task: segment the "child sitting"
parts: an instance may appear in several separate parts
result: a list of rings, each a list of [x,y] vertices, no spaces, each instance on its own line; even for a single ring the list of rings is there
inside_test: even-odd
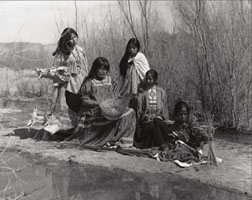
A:
[[[137,123],[138,121],[137,131],[135,135],[134,142],[134,146],[141,149],[146,148],[157,147],[161,145],[167,141],[168,134],[166,134],[165,130],[165,126],[163,126],[164,122],[168,119],[168,108],[166,104],[167,102],[167,96],[165,90],[157,86],[158,75],[155,70],[149,70],[146,74],[142,89],[141,87],[142,92],[138,96],[138,103],[137,105],[138,109]],[[158,125],[161,124],[161,126]]]
[[[187,103],[183,101],[179,101],[175,106],[174,111],[175,123],[169,127],[169,137],[172,137],[174,141],[175,140],[180,140],[192,147],[200,151],[203,150],[204,144],[206,144],[208,140],[208,136],[204,130],[196,126],[189,123],[190,108],[188,104]]]
[[[167,161],[168,160],[172,161],[177,160],[184,162],[199,161],[201,158],[204,145],[208,142],[208,138],[207,134],[204,130],[197,126],[189,123],[190,109],[187,103],[183,101],[179,101],[175,106],[174,112],[175,122],[172,126],[167,125],[167,130],[165,131],[168,135],[168,140],[166,144],[161,145],[161,152],[159,155],[159,159],[163,161]]]

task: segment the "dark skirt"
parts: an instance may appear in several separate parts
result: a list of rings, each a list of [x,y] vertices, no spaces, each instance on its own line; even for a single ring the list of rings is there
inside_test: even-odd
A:
[[[137,127],[137,130],[134,137],[134,146],[137,148],[143,149],[147,148],[156,147],[162,146],[161,145],[169,142],[168,132],[167,131],[167,127],[166,123],[162,120],[158,118],[153,119],[155,120],[139,123]]]
[[[81,98],[80,94],[75,94],[70,92],[66,90],[65,93],[66,103],[69,108],[73,111],[77,113],[78,113],[81,107]]]

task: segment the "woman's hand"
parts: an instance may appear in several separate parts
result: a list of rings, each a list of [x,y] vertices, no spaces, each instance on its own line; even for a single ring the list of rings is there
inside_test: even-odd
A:
[[[76,77],[78,75],[75,73],[71,73],[72,78],[73,77]]]
[[[91,107],[91,108],[95,107],[99,107],[99,103],[95,100],[87,99],[82,99],[82,105],[85,107]]]

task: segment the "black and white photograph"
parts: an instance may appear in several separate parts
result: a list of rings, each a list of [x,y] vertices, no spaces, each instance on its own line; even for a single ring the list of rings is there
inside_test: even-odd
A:
[[[0,200],[252,200],[252,29],[251,0],[118,0],[104,1],[100,0],[38,1],[1,1],[0,6],[0,195]]]

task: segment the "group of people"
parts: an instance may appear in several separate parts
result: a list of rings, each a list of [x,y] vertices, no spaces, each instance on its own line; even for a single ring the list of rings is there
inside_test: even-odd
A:
[[[119,64],[119,81],[115,82],[110,75],[110,65],[107,59],[103,57],[99,57],[94,60],[90,69],[89,68],[85,51],[77,45],[78,34],[73,28],[65,28],[58,42],[58,46],[53,54],[54,58],[53,67],[48,69],[37,69],[37,73],[42,77],[46,77],[53,80],[54,91],[51,100],[51,115],[55,111],[56,105],[59,100],[59,96],[65,91],[65,98],[73,128],[67,131],[59,131],[54,134],[50,134],[46,139],[53,140],[65,140],[69,141],[76,140],[82,145],[101,147],[129,147],[140,149],[159,148],[162,152],[159,157],[164,160],[177,159],[179,160],[198,159],[202,152],[203,146],[207,143],[208,138],[204,130],[189,123],[190,107],[186,102],[182,101],[177,102],[174,109],[174,118],[175,122],[172,124],[168,123],[169,115],[167,103],[167,96],[165,90],[158,86],[158,74],[155,70],[151,69],[147,60],[144,54],[140,52],[140,44],[137,38],[132,38],[128,41],[125,52]],[[112,98],[120,100],[119,106],[123,107],[120,113],[114,116],[107,116],[102,106],[105,101]]]

